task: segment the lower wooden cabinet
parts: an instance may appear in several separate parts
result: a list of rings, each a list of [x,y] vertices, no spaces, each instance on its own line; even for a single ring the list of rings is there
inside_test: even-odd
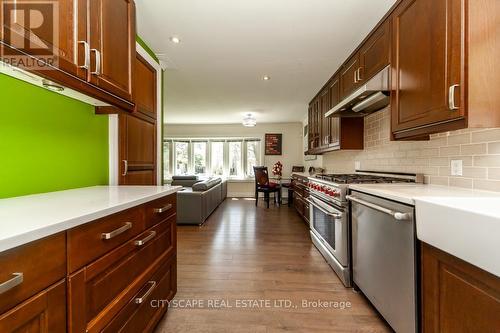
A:
[[[176,278],[177,274],[176,269],[176,258],[174,257],[160,266],[152,278],[148,280],[138,292],[112,321],[102,332],[105,333],[127,332],[131,333],[140,332],[152,332],[157,324],[168,308],[168,302],[172,300],[176,292]]]
[[[493,275],[427,244],[422,245],[422,325],[424,333],[457,333],[464,332],[492,333],[500,331],[500,278]]]
[[[115,214],[0,253],[0,333],[52,333],[71,332],[75,333],[110,332],[152,332],[167,309],[168,303],[177,292],[176,255],[177,244],[176,207],[176,192]]]
[[[66,332],[66,284],[64,280],[41,292],[0,316],[0,332],[5,333],[32,333],[36,332],[43,333],[62,333]]]

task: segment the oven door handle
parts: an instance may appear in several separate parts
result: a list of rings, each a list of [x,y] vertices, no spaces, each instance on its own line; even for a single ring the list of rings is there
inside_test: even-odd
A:
[[[386,214],[390,215],[395,219],[399,221],[403,221],[410,220],[413,214],[409,213],[405,213],[394,211],[384,207],[379,206],[370,202],[366,201],[350,195],[349,195],[345,197],[348,200],[362,205],[373,209]]]
[[[311,200],[307,198],[304,199],[308,202],[308,203],[316,208],[325,214],[334,218],[335,219],[341,219],[343,214],[337,213],[333,213],[329,212],[315,203]]]

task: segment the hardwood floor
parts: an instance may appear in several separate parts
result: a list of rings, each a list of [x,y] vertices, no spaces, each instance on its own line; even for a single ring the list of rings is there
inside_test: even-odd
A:
[[[345,288],[311,242],[308,229],[293,209],[285,206],[266,209],[263,202],[256,208],[253,201],[248,199],[227,199],[212,215],[202,227],[192,226],[178,226],[178,292],[166,315],[157,327],[156,333],[177,332],[362,332],[389,332],[390,330],[363,296]],[[303,301],[331,301],[330,307],[303,306]],[[253,300],[252,307],[242,308],[243,300]],[[185,304],[196,300],[203,302],[198,305]],[[279,307],[279,300],[285,300],[282,304],[292,307]],[[208,300],[219,300],[220,304]],[[347,301],[352,305],[347,307]]]

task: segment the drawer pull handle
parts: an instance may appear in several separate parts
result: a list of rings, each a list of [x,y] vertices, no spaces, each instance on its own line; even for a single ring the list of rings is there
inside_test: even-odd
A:
[[[158,208],[154,209],[154,212],[160,214],[165,212],[171,209],[174,206],[171,204],[167,204],[167,205],[161,208]]]
[[[149,235],[146,237],[140,240],[136,240],[134,243],[135,245],[140,247],[141,246],[145,245],[145,244],[156,236],[156,231],[151,231]]]
[[[0,284],[0,294],[2,294],[10,290],[19,285],[23,282],[23,273],[14,273],[12,274],[14,277],[7,281]]]
[[[135,299],[135,303],[137,304],[141,304],[144,302],[154,289],[156,285],[156,282],[154,281],[150,281],[147,283],[151,285],[150,286],[146,292],[140,297],[136,297]]]
[[[104,240],[108,240],[113,238],[119,235],[132,228],[132,223],[130,222],[126,222],[123,226],[108,233],[103,233],[101,234],[101,238]]]

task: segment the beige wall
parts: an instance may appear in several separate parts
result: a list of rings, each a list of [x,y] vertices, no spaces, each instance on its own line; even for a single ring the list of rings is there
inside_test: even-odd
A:
[[[323,156],[323,166],[330,172],[354,172],[355,161],[361,162],[361,169],[383,171],[396,171],[418,173],[424,173],[426,183],[473,189],[500,191],[500,129],[469,129],[437,134],[432,136],[430,141],[413,141],[409,142],[399,141],[390,141],[390,109],[386,108],[365,118],[365,149],[361,151],[341,151],[329,153]],[[463,176],[459,177],[450,175],[450,160],[463,160]]]
[[[265,133],[283,133],[283,156],[264,156],[263,164],[267,166],[270,170],[275,162],[282,161],[284,168],[283,177],[290,177],[292,165],[303,165],[302,136],[302,124],[298,122],[294,123],[278,123],[258,124],[256,127],[250,128],[245,127],[240,124],[206,125],[192,125],[188,124],[176,125],[165,125],[164,130],[164,136],[170,138],[222,137],[258,137],[264,140]],[[228,195],[241,197],[248,196],[253,196],[254,186],[253,181],[242,182],[237,181],[229,183],[228,188]],[[262,150],[264,143],[262,140]]]

